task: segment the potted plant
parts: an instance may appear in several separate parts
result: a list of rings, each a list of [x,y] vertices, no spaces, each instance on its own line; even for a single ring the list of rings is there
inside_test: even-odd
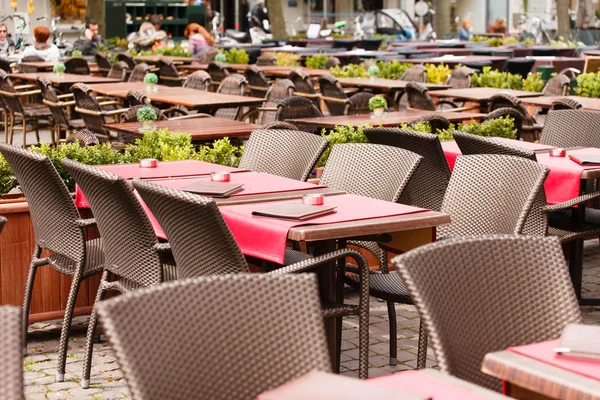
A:
[[[144,77],[143,81],[146,85],[146,90],[149,91],[156,91],[157,89],[158,78],[156,74],[152,73],[147,73]]]
[[[382,96],[378,95],[372,97],[369,101],[369,107],[375,117],[382,117],[384,114],[385,110],[387,107],[387,103],[386,99]]]
[[[367,71],[367,74],[371,80],[374,80],[380,73],[380,69],[376,66],[372,65],[374,66],[370,66]]]
[[[214,60],[218,62],[227,62],[227,58],[225,54],[221,53],[218,53],[215,57],[215,59]]]
[[[62,77],[63,76],[66,69],[66,66],[62,63],[58,63],[53,66],[53,71],[58,77]]]
[[[157,120],[157,116],[155,111],[152,107],[148,106],[140,107],[137,112],[137,116],[138,122],[142,123],[142,131],[149,131],[155,129],[155,121]]]
[[[71,54],[72,57],[81,57],[82,55],[82,54],[81,50],[73,50]]]

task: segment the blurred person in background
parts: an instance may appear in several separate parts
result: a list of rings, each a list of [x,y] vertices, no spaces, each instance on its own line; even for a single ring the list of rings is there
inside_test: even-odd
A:
[[[591,0],[579,0],[577,8],[577,18],[576,23],[578,28],[586,29],[590,26],[594,25],[596,19],[593,1]]]
[[[194,58],[203,58],[206,51],[214,46],[215,42],[211,35],[207,32],[205,28],[200,25],[196,23],[191,23],[185,28],[184,34],[188,39],[189,44],[189,48]]]
[[[467,41],[473,36],[472,29],[472,22],[470,17],[465,17],[461,20],[460,27],[461,25],[459,32],[459,40],[463,41]]]
[[[2,23],[0,23],[0,57],[7,57],[9,54],[9,48],[10,46],[14,46],[14,42],[8,37],[8,30],[6,25]]]
[[[95,55],[100,44],[105,44],[103,39],[99,32],[99,28],[98,24],[95,20],[91,19],[86,21],[86,28],[83,34],[80,38],[76,40],[73,46],[73,50],[80,50],[84,56],[88,56]]]
[[[34,34],[35,42],[24,49],[23,57],[32,56],[39,56],[47,62],[59,62],[60,54],[58,47],[52,43],[47,42],[50,36],[50,32],[48,28],[44,26],[39,26],[34,29]]]

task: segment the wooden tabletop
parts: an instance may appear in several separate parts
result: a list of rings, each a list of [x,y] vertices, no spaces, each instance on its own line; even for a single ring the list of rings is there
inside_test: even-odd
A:
[[[179,87],[170,87],[161,85],[157,85],[158,91],[146,92],[146,85],[142,82],[123,82],[118,84],[94,84],[89,86],[94,92],[105,95],[114,97],[125,98],[128,91],[132,89],[138,90],[143,92],[154,102],[181,105],[192,108],[203,109],[260,105],[266,100],[264,99],[246,96],[240,96],[223,94]]]
[[[541,107],[552,108],[552,102],[562,98],[568,98],[576,101],[582,104],[583,108],[589,110],[593,110],[600,111],[600,98],[593,98],[577,96],[541,96],[537,97],[526,98],[522,99],[523,104],[527,105],[531,105]]]
[[[583,376],[511,351],[502,351],[486,354],[482,366],[482,372],[507,382],[510,390],[507,395],[519,398],[519,394],[523,394],[523,389],[546,396],[537,398],[590,400],[600,399],[600,381]]]
[[[338,81],[344,86],[349,87],[370,88],[386,90],[393,90],[404,89],[409,81],[391,79],[375,78],[338,78]],[[431,90],[450,88],[452,86],[440,84],[423,83],[427,88]]]
[[[54,62],[39,61],[35,62],[21,62],[17,65],[24,66],[33,67],[38,69],[38,71],[52,71],[56,63]],[[98,65],[95,63],[88,63],[90,70],[91,73],[98,72],[99,70]]]
[[[167,128],[172,131],[184,132],[190,134],[193,141],[200,141],[218,139],[225,137],[247,137],[255,129],[261,126],[229,119],[221,118],[212,117],[214,118],[195,118],[179,120],[159,120],[155,122],[157,129]],[[138,131],[139,123],[135,122],[117,123],[103,125],[108,129],[112,131],[130,134],[136,136],[144,136]]]
[[[324,69],[318,69],[302,67],[276,66],[261,66],[259,67],[267,76],[288,77],[291,71],[298,68],[310,76],[320,76],[329,73],[329,71]],[[208,64],[199,64],[195,63],[193,64],[179,65],[177,69],[190,72],[200,70],[208,70]],[[226,64],[227,67],[237,72],[243,72],[249,69],[251,65],[241,64]]]
[[[308,126],[328,128],[333,128],[337,125],[346,125],[350,124],[356,127],[361,125],[365,125],[391,127],[397,126],[403,123],[407,123],[421,116],[434,114],[443,116],[452,122],[459,122],[474,119],[478,120],[484,118],[487,114],[470,112],[438,112],[418,110],[403,110],[405,111],[392,112],[386,113],[383,118],[372,118],[370,114],[343,116],[333,116],[313,118],[287,119],[286,122]]]
[[[39,76],[45,77],[53,85],[81,83],[89,84],[96,83],[106,83],[111,84],[122,81],[118,79],[89,75],[65,74],[61,77],[52,72],[37,72],[35,73],[15,73],[9,75],[11,79],[18,79],[32,81],[36,81]],[[120,84],[126,84],[125,82]]]
[[[191,57],[173,56],[156,55],[151,56],[133,56],[134,60],[141,62],[151,63],[153,64],[157,63],[161,60],[169,61],[173,62],[173,61],[177,62],[190,63],[195,60]]]
[[[482,102],[488,102],[492,96],[501,93],[506,93],[520,98],[527,97],[536,97],[542,95],[540,93],[516,90],[493,88],[486,88],[478,87],[476,88],[452,89],[437,91],[430,91],[429,94],[434,97],[448,97],[462,99],[469,101]]]

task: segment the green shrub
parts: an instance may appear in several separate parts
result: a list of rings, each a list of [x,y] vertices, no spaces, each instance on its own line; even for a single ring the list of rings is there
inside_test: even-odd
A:
[[[53,72],[56,73],[64,73],[66,69],[66,68],[65,64],[62,63],[58,63],[53,66]]]
[[[250,59],[250,58],[246,50],[234,48],[227,50],[223,51],[226,58],[226,62],[232,64],[248,64]]]
[[[214,59],[214,60],[218,62],[227,62],[227,58],[225,54],[221,53],[217,53]]]
[[[526,91],[537,92],[542,92],[545,86],[546,82],[542,78],[542,72],[537,72],[535,73],[529,73],[527,77],[523,82],[522,89]]]
[[[300,66],[299,59],[300,61],[300,56],[296,54],[287,52],[275,52],[276,61],[276,65],[279,66],[295,67]]]
[[[503,39],[503,45],[511,44],[515,44],[519,43],[519,40],[517,38],[513,37],[507,37]]]
[[[419,122],[413,125],[409,125],[405,123],[401,124],[400,127],[402,129],[408,130],[425,133],[432,133],[432,129],[430,124],[427,122]]]
[[[523,45],[526,47],[530,47],[534,46],[535,43],[533,39],[526,39],[523,41]]]
[[[81,50],[73,50],[71,54],[71,56],[76,57],[81,57],[82,55],[82,54]]]
[[[451,73],[451,69],[447,66],[442,63],[438,65],[428,64],[424,65],[427,69],[427,82],[432,83],[439,84],[443,84]]]
[[[324,128],[321,134],[328,142],[328,146],[317,164],[317,167],[325,166],[326,163],[332,148],[334,144],[351,143],[367,143],[368,141],[364,133],[364,128],[370,128],[370,125],[361,125],[356,128],[350,124],[346,126],[338,125],[328,133]]]
[[[370,66],[367,71],[367,75],[371,77],[377,77],[380,73],[381,72],[379,68],[377,66],[373,65],[374,66]]]
[[[108,45],[112,45],[116,48],[127,49],[128,47],[129,42],[126,38],[116,37],[112,37],[107,39],[107,41]]]
[[[567,48],[586,47],[585,43],[579,41],[577,42],[570,41],[565,41],[563,37],[559,37],[558,40],[553,40],[548,43],[549,46],[556,47]]]
[[[239,165],[240,160],[244,150],[243,146],[236,146],[230,143],[230,139],[226,137],[213,142],[212,146],[204,146],[200,147],[194,157],[194,159],[217,164],[235,167]]]
[[[349,64],[342,67],[337,65],[329,69],[330,74],[336,77],[341,78],[367,77],[367,73],[364,67],[357,65],[353,64]]]
[[[139,108],[136,115],[137,115],[137,120],[140,122],[152,122],[157,120],[157,116],[155,111],[152,107],[148,106],[144,106]]]
[[[414,66],[410,63],[402,63],[396,60],[387,62],[383,61],[377,61],[377,66],[380,70],[379,78],[388,79],[400,79],[408,67]]]
[[[453,140],[453,133],[456,131],[487,137],[500,137],[512,139],[515,139],[517,131],[514,126],[514,118],[507,116],[501,118],[485,121],[482,123],[472,120],[470,124],[464,124],[460,123],[457,128],[455,124],[450,124],[449,128],[445,130],[438,130],[436,133],[441,140]]]
[[[498,47],[503,45],[503,39],[499,37],[495,37],[493,38],[489,38],[487,41],[489,47]]]
[[[174,47],[168,48],[161,50],[163,55],[167,56],[180,57],[190,57],[192,56],[191,52],[186,49],[185,49],[180,45],[175,45]]]
[[[156,74],[152,73],[148,73],[144,75],[143,82],[146,84],[157,84],[158,82],[158,77]]]
[[[522,87],[523,78],[518,74],[513,74],[506,72],[500,72],[497,70],[492,71],[490,65],[482,68],[482,73],[475,73],[472,77],[472,87],[487,87],[520,90]]]
[[[469,41],[474,42],[484,42],[488,41],[488,37],[484,36],[475,35],[471,37],[470,36]]]
[[[326,63],[329,58],[330,57],[325,54],[319,54],[307,57],[305,63],[306,67],[310,68],[319,69],[324,69]]]
[[[386,109],[387,107],[387,103],[386,98],[380,95],[377,95],[372,97],[369,100],[369,109],[372,111],[378,108],[382,108]]]
[[[595,73],[583,73],[577,76],[576,80],[578,85],[575,89],[576,94],[583,97],[600,98],[600,71]]]

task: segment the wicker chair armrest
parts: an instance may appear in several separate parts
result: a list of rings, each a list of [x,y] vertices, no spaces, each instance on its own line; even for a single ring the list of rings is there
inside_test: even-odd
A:
[[[209,114],[205,113],[195,113],[197,114],[181,115],[183,116],[174,117],[167,119],[172,121],[175,120],[182,120],[200,118],[212,118],[213,116]]]
[[[586,194],[564,202],[552,205],[548,205],[543,208],[545,212],[551,212],[569,209],[576,205],[581,204],[593,199],[600,197],[600,191]]]
[[[315,93],[315,94],[299,92],[294,92],[294,96],[302,97],[310,99],[318,98],[321,97],[320,93]]]
[[[171,252],[171,248],[170,243],[158,243],[154,245],[154,249],[159,253]]]
[[[14,86],[15,91],[16,90],[29,89],[38,88],[38,86],[34,84],[26,84],[24,85],[20,85]]]
[[[66,98],[70,98],[75,96],[71,93],[67,93],[67,94],[58,95],[57,97],[60,99]]]
[[[33,90],[22,92],[17,92],[13,94],[18,97],[27,96],[38,94],[41,94],[41,90],[37,89],[39,90]]]
[[[321,97],[324,101],[328,101],[340,103],[344,103],[344,105],[347,101],[347,99],[336,98],[332,97],[325,96],[321,96]]]
[[[103,115],[109,116],[121,114],[129,110],[129,108],[124,108],[122,109],[118,109],[106,111],[102,111]]]
[[[267,92],[269,88],[265,87],[249,85],[248,88],[251,90],[253,90]]]
[[[369,270],[367,262],[363,255],[354,249],[343,248],[324,255],[312,258],[280,268],[268,274],[281,274],[305,272],[312,270],[319,266],[339,259],[343,259],[349,257],[355,260],[358,266],[359,273],[361,276],[361,287],[365,282],[368,289],[368,280]],[[362,277],[366,277],[365,281]]]
[[[343,89],[344,93],[349,94],[353,94],[359,91],[359,88],[351,87],[349,88],[345,88]]]
[[[16,97],[16,94],[14,93],[1,90],[0,91],[0,95],[6,96],[9,97]]]
[[[75,109],[76,112],[83,114],[92,115],[97,116],[104,115],[105,112],[102,112],[84,109],[80,108],[76,106]]]
[[[439,110],[439,112],[461,112],[476,109],[480,107],[478,106],[470,106],[472,107],[467,107],[453,108],[445,110]]]
[[[164,76],[159,79],[170,81],[184,81],[188,78],[186,77],[179,76],[177,77],[172,77]]]
[[[79,219],[75,220],[75,222],[78,226],[83,227],[93,226],[96,225],[96,221],[95,218],[91,218],[87,219]]]
[[[111,101],[104,101],[99,103],[100,106],[102,107],[112,105],[120,105],[120,102],[113,100],[109,100]]]
[[[76,103],[73,99],[72,101],[62,102],[59,103],[61,106],[66,107],[72,106],[76,104]]]
[[[523,131],[540,131],[543,129],[543,125],[538,124],[535,124],[531,125],[523,125],[522,128]]]
[[[346,267],[346,272],[357,274],[361,273],[360,272],[359,268],[355,267],[357,266],[347,264]],[[369,274],[382,274],[382,272],[381,271],[369,269]]]
[[[113,98],[109,96],[96,96],[96,100],[101,101],[107,100],[111,100],[112,102]]]
[[[458,108],[458,107],[454,102],[450,100],[440,99],[437,104],[438,106],[443,104],[448,105],[454,108]]]

